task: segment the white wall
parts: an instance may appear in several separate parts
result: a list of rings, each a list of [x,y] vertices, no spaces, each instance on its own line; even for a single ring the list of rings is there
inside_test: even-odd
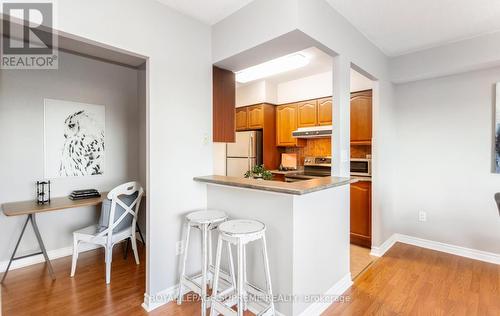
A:
[[[287,46],[283,44],[283,40],[287,35],[302,42],[294,46],[300,46],[305,43],[307,47],[316,46],[333,55],[341,54],[357,67],[355,69],[361,69],[379,82],[374,89],[374,101],[379,107],[381,113],[392,111],[392,85],[389,81],[388,59],[382,52],[369,41],[341,15],[337,12],[324,0],[256,0],[249,5],[213,26],[213,61],[223,63],[225,59],[231,59],[230,62],[235,63],[234,56],[246,56],[250,59],[258,51],[260,57],[264,56],[277,57],[270,53],[273,49],[272,41],[276,41],[276,51],[283,53],[280,49]],[[374,204],[373,213],[385,217],[392,213],[392,201],[388,200],[393,184],[390,180],[385,180],[385,186],[375,190],[373,196]],[[394,144],[390,142],[390,138],[375,138],[373,146],[382,149],[377,152],[379,161],[390,161]],[[374,134],[383,135],[395,135],[391,124],[383,124],[375,118],[374,123]],[[378,225],[373,232],[373,242],[383,241],[381,237],[391,235],[390,225],[386,226]],[[374,170],[382,165],[374,164],[373,172],[390,179],[387,175],[386,170]],[[276,12],[280,12],[280,19],[275,19]],[[257,18],[260,22],[257,26],[253,23]],[[374,179],[374,188],[378,180]],[[347,96],[350,91],[343,91]]]
[[[276,85],[266,80],[261,80],[252,83],[241,85],[236,88],[236,107],[240,107],[262,103],[268,103],[275,104],[277,101]]]
[[[397,171],[395,197],[395,207],[397,213],[393,220],[397,232],[427,239],[500,254],[500,219],[493,198],[494,193],[500,191],[500,175],[491,174],[493,133],[494,84],[500,81],[500,67],[487,70],[466,73],[452,76],[397,85],[396,89],[397,157]],[[418,222],[418,213],[422,210],[427,212],[427,222]]]
[[[1,160],[0,167],[0,203],[35,199],[35,181],[44,179],[44,98],[48,98],[87,103],[104,105],[106,109],[106,136],[105,169],[103,176],[77,177],[53,179],[51,187],[53,197],[68,195],[73,189],[92,188],[108,190],[121,183],[139,179],[139,152],[138,139],[139,135],[138,75],[137,70],[62,52],[59,53],[59,70],[38,70],[34,71],[4,70],[0,71],[0,135]],[[93,207],[45,213],[38,216],[38,223],[48,251],[72,246],[72,231],[95,223],[98,213]],[[0,262],[9,259],[26,217],[6,217],[0,214],[0,230],[3,234],[0,250]],[[20,246],[19,255],[35,252],[39,247],[32,230],[28,228],[29,232]]]
[[[153,0],[138,1],[134,0],[79,0],[58,2],[58,27],[66,32],[149,57],[148,93],[149,107],[147,112],[149,136],[148,151],[149,174],[148,181],[148,239],[146,292],[153,295],[176,284],[178,279],[175,245],[181,238],[181,228],[184,214],[192,210],[206,206],[206,192],[204,186],[197,184],[192,180],[193,176],[212,174],[212,158],[212,149],[211,142],[204,143],[204,135],[211,135],[211,66],[211,56],[210,27],[176,12]],[[182,130],[182,137],[176,136]]]
[[[321,73],[289,81],[274,84],[267,80],[262,80],[241,86],[236,88],[236,107],[245,106],[265,102],[275,104],[282,104],[312,99],[328,96],[332,96],[332,71]],[[373,81],[355,71],[351,69],[351,81],[350,79],[351,92],[373,89]]]

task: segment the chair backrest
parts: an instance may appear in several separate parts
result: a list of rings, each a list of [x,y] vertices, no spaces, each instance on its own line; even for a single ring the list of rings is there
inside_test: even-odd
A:
[[[111,242],[114,228],[120,224],[128,215],[133,216],[132,224],[131,228],[134,233],[135,231],[138,211],[139,211],[141,201],[144,191],[141,185],[137,182],[130,182],[123,184],[116,187],[108,193],[107,197],[111,202],[111,207],[109,217],[108,227],[97,235],[102,236],[107,235],[108,239],[108,242]],[[122,196],[132,196],[137,194],[136,198],[128,205],[119,198]],[[124,211],[119,218],[115,219],[117,205],[119,205]]]
[[[498,212],[499,210],[499,216],[500,214],[500,191],[498,194],[497,192],[494,196],[495,200],[497,204]]]

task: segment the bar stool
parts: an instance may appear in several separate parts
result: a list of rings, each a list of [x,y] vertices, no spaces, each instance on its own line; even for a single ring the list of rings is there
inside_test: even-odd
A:
[[[216,262],[213,289],[211,300],[211,311],[210,316],[213,316],[221,314],[225,316],[242,316],[244,311],[248,310],[248,298],[249,294],[257,298],[264,298],[264,303],[268,304],[257,315],[261,316],[275,315],[270,273],[265,234],[266,226],[261,222],[253,220],[230,220],[219,225],[219,232],[216,256]],[[218,292],[220,273],[221,253],[224,241],[229,245],[236,245],[237,249],[237,260],[238,275],[236,293],[227,299],[227,291],[222,292]],[[261,240],[266,280],[266,291],[263,290],[247,282],[246,267],[246,245],[251,242]],[[237,305],[237,311],[232,309],[233,305]]]
[[[212,210],[204,210],[189,213],[185,219],[185,247],[180,266],[180,277],[177,301],[178,306],[182,304],[183,290],[184,286],[200,295],[202,302],[201,316],[205,316],[207,307],[207,285],[209,285],[209,280],[212,279],[214,268],[212,264],[212,236],[211,232],[221,223],[227,220],[227,216],[224,211]],[[201,275],[190,277],[186,275],[186,263],[188,254],[191,229],[193,228],[200,229],[202,238],[202,270]],[[231,282],[233,289],[235,284],[235,275],[233,266],[231,249],[228,245],[228,254],[231,268],[230,275],[224,277],[230,284]],[[201,278],[200,282],[195,281]]]

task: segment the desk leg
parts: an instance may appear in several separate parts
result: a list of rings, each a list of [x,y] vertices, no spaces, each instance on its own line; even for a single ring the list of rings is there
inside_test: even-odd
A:
[[[35,214],[31,214],[30,217],[34,231],[38,241],[39,245],[44,257],[47,264],[48,269],[51,276],[52,280],[56,279],[51,263],[49,259],[42,239],[37,225],[36,222]]]
[[[13,252],[8,264],[8,265],[4,273],[1,281],[0,284],[4,284],[3,283],[7,275],[10,268],[11,264],[14,259],[16,252],[24,234],[25,230],[27,225],[30,220],[30,216],[29,214],[24,224],[20,235]]]

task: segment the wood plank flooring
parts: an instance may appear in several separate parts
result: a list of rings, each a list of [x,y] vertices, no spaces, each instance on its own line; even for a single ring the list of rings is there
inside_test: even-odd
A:
[[[352,288],[346,293],[350,298],[349,302],[332,305],[323,315],[471,315],[500,315],[500,266],[477,261],[398,243],[383,257],[376,261],[356,279]],[[121,247],[116,247],[114,256],[111,285],[105,286],[104,256],[101,250],[91,251],[80,255],[75,279],[69,277],[71,257],[54,260],[53,265],[58,279],[53,283],[48,276],[44,264],[40,264],[11,271],[2,288],[2,311],[4,316],[21,315],[124,315],[130,316],[157,315],[175,316],[180,315],[200,315],[200,302],[187,302],[180,306],[172,302],[148,314],[141,307],[145,285],[145,263],[144,252],[141,246],[141,264],[136,266],[130,253],[127,260],[122,259]]]
[[[397,243],[383,257],[376,261],[362,274],[355,281],[353,287],[344,294],[350,298],[348,302],[333,304],[322,316],[347,315],[480,315],[500,315],[500,266],[409,245]]]
[[[372,264],[377,258],[370,255],[370,249],[355,245],[351,244],[350,247],[350,264],[351,276],[353,280]]]

